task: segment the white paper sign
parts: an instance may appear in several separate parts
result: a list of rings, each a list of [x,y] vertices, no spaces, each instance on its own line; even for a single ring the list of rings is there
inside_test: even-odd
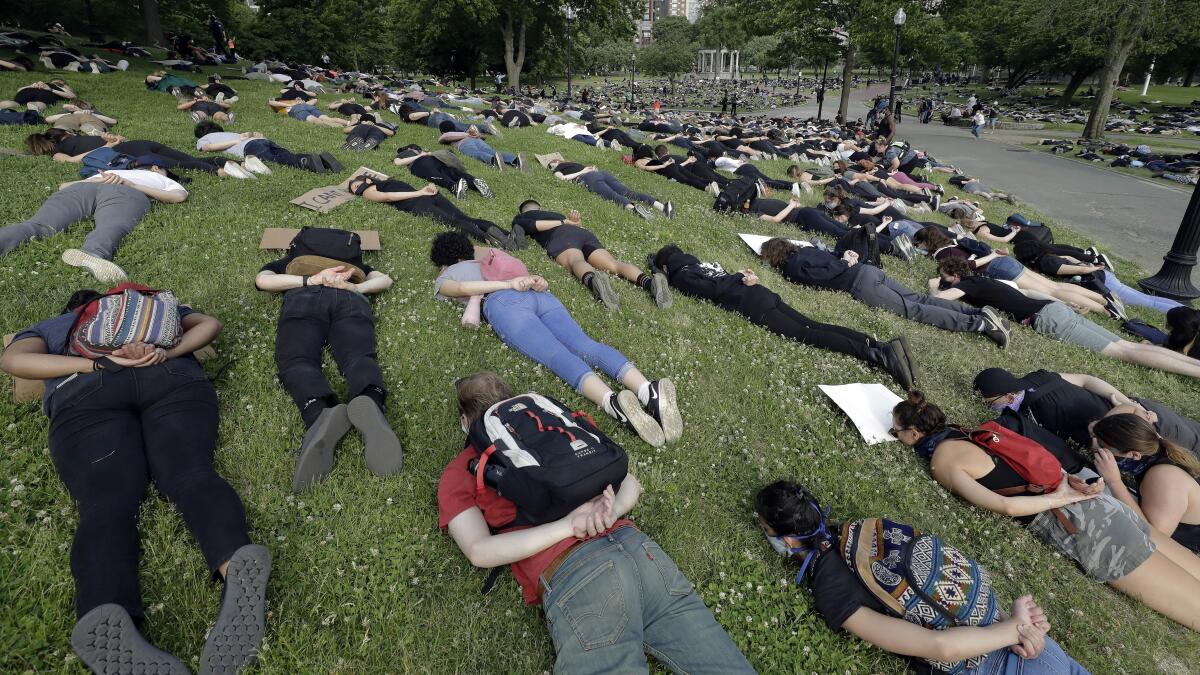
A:
[[[739,236],[756,254],[761,255],[761,249],[764,243],[775,237],[751,234],[739,233]],[[811,246],[812,244],[808,242],[795,240],[788,240],[800,247]]]
[[[889,433],[892,421],[892,410],[902,399],[882,384],[874,383],[868,384],[856,383],[843,385],[819,385],[820,389],[833,400],[835,404],[845,412],[855,426],[866,443],[870,445],[893,440]]]

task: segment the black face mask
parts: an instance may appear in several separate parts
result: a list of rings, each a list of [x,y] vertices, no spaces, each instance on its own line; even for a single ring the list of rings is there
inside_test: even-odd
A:
[[[374,179],[367,177],[355,182],[355,187],[351,187],[351,192],[357,196],[362,196],[368,188],[373,186],[377,183]]]

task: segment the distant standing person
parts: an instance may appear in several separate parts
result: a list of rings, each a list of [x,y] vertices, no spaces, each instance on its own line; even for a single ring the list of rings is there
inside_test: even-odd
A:
[[[229,56],[224,28],[222,23],[215,15],[210,13],[208,17],[208,26],[213,42],[213,51]]]
[[[737,112],[738,98],[736,90],[731,94],[731,114],[735,119],[737,116]]]
[[[984,115],[982,110],[976,110],[971,120],[972,124],[971,132],[978,140],[981,136],[981,132],[986,122]]]

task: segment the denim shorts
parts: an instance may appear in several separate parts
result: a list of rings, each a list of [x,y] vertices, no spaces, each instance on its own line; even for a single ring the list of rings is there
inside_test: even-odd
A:
[[[983,273],[984,276],[995,279],[1010,281],[1016,280],[1025,270],[1024,265],[1014,258],[1006,256],[999,256],[990,262]]]
[[[1121,339],[1118,335],[1078,314],[1061,302],[1052,302],[1035,315],[1033,326],[1036,331],[1044,335],[1099,353],[1111,344]]]
[[[292,106],[288,111],[288,115],[293,118],[304,121],[313,116],[319,117],[323,115],[318,108],[310,104],[304,103],[300,103]]]
[[[1107,493],[1103,493],[1098,497],[1066,506],[1060,510],[1077,529],[1076,534],[1069,534],[1053,512],[1042,512],[1028,526],[1030,531],[1064,555],[1077,562],[1086,574],[1097,581],[1106,583],[1123,578],[1148,560],[1155,551],[1149,524],[1129,507]]]

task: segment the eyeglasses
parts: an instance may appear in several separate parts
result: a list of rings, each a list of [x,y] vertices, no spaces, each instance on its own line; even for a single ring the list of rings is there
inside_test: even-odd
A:
[[[893,427],[888,430],[889,435],[895,438],[899,439],[899,433],[903,431],[913,430],[908,427],[899,428]]]

